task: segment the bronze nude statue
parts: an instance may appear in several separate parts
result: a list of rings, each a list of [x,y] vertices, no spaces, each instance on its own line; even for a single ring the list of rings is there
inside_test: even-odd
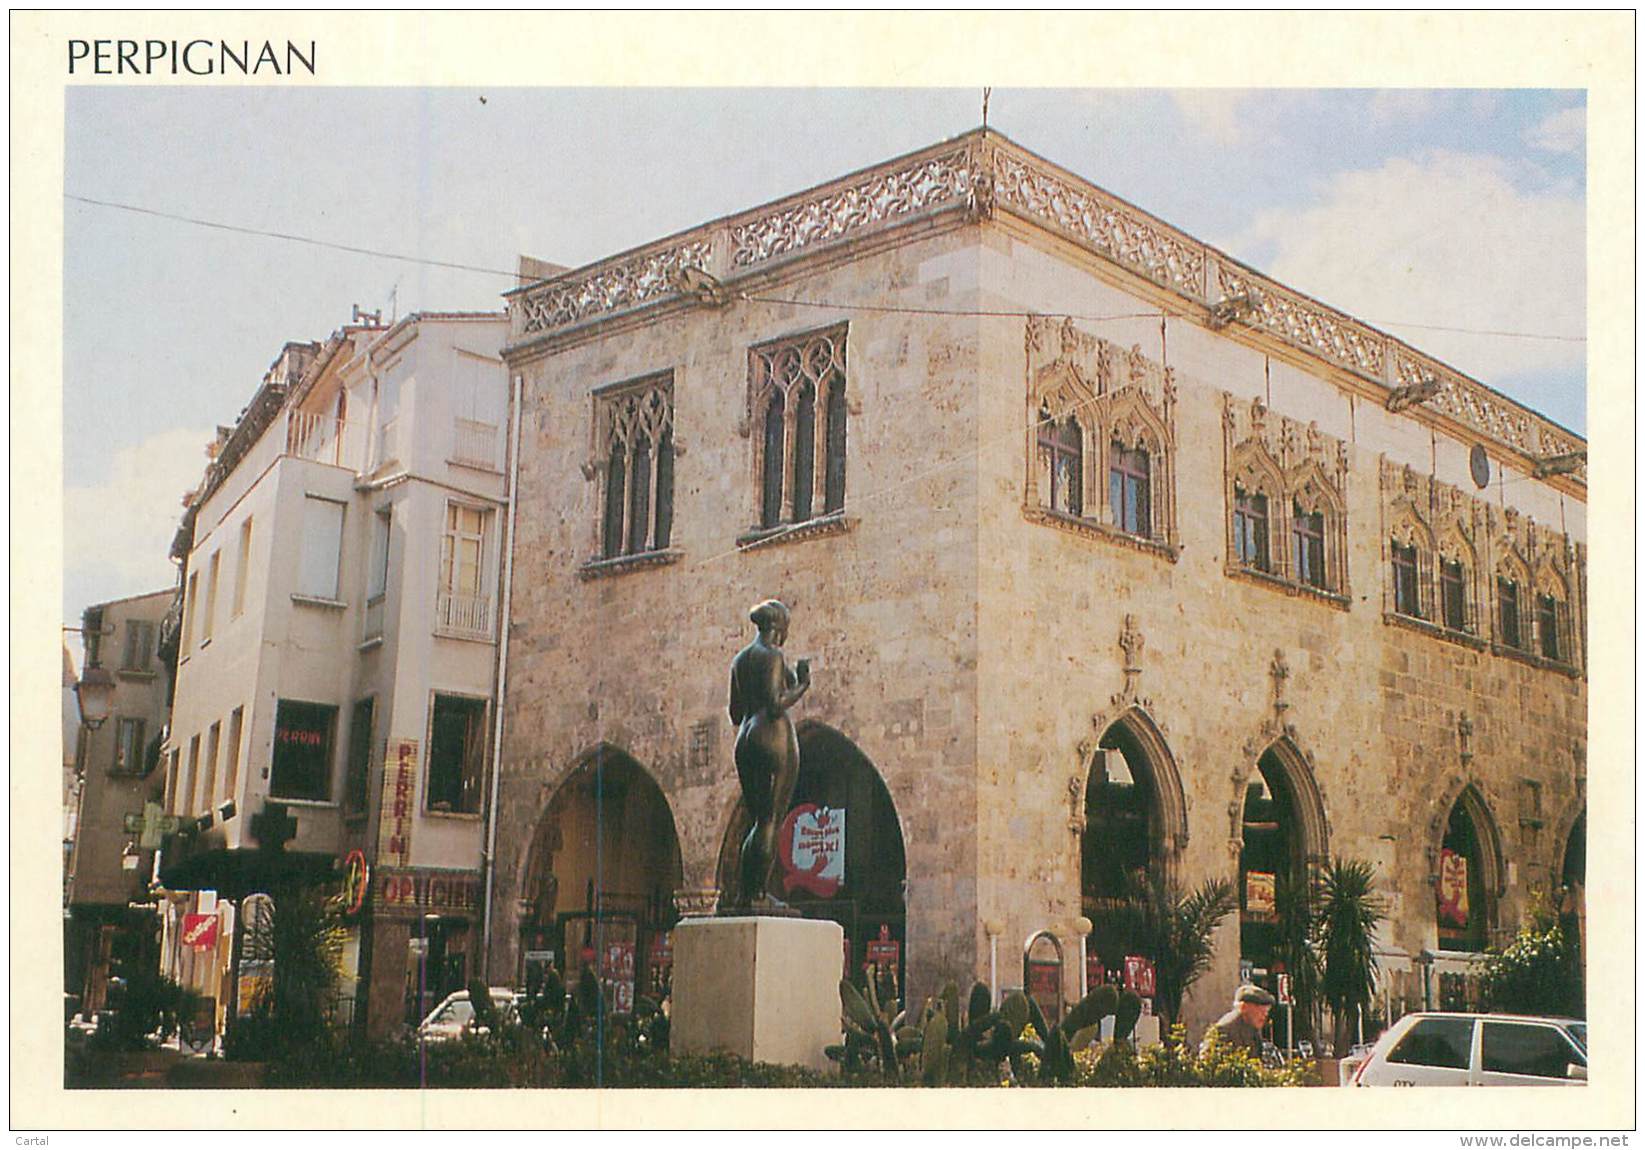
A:
[[[809,661],[800,659],[793,670],[788,669],[781,648],[786,639],[791,614],[781,602],[766,599],[749,611],[759,635],[735,656],[731,668],[729,711],[731,722],[738,726],[734,755],[743,801],[753,823],[739,850],[734,874],[738,885],[726,905],[727,909],[781,908],[781,904],[767,894],[775,854],[777,824],[791,803],[799,772],[799,749],[795,729],[786,712],[806,693],[810,683]]]

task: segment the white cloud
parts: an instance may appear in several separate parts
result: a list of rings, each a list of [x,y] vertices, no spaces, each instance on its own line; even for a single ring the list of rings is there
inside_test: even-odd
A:
[[[1488,383],[1514,376],[1553,371],[1581,371],[1585,344],[1428,330],[1404,324],[1575,336],[1586,335],[1584,205],[1580,197],[1556,191],[1523,193],[1510,182],[1506,165],[1494,157],[1437,152],[1423,156],[1395,158],[1375,169],[1340,174],[1325,184],[1317,200],[1307,207],[1263,212],[1229,246],[1277,279],[1378,326]]]
[[[1203,90],[1183,89],[1171,92],[1171,97],[1179,113],[1187,122],[1219,145],[1232,145],[1240,142],[1244,135],[1244,127],[1241,121],[1241,105],[1248,102],[1248,94],[1229,90]]]
[[[206,464],[204,446],[214,438],[213,429],[176,429],[155,434],[141,443],[115,451],[106,480],[90,486],[67,486],[64,495],[64,560],[66,577],[127,588],[115,594],[140,593],[165,588],[176,580],[176,568],[169,558],[169,548],[182,513],[181,495],[199,483]]]
[[[1527,143],[1542,150],[1558,153],[1576,153],[1584,147],[1586,135],[1585,108],[1580,105],[1555,112],[1526,130],[1524,137]]]

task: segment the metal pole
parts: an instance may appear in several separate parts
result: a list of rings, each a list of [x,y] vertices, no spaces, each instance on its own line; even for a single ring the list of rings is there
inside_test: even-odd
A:
[[[990,949],[990,986],[993,1005],[998,1006],[1000,1001],[997,977],[997,944],[998,936],[991,934],[989,939]]]
[[[420,1068],[420,1086],[426,1089],[426,1040],[421,1027],[426,1005],[427,965],[427,933],[424,919],[419,918],[419,995],[413,1023],[418,1029],[418,1037]]]
[[[1293,1027],[1295,1007],[1294,1002],[1286,1005],[1287,1022],[1287,1064],[1294,1059],[1294,1027]]]

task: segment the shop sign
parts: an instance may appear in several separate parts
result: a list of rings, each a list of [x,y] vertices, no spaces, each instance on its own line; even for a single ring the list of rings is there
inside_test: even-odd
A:
[[[1124,987],[1144,999],[1152,998],[1156,992],[1155,964],[1142,955],[1127,955],[1124,960],[1125,968]]]
[[[344,894],[343,899],[345,915],[352,917],[358,914],[364,904],[370,880],[370,868],[363,851],[356,849],[350,851],[345,857],[343,865],[344,875]]]
[[[1086,984],[1089,989],[1096,989],[1104,984],[1107,973],[1099,955],[1095,953],[1088,952],[1086,956]]]
[[[1467,862],[1466,856],[1446,848],[1440,852],[1439,882],[1436,889],[1437,905],[1439,917],[1450,925],[1464,928],[1468,925],[1469,913]]]
[[[831,897],[839,890],[844,881],[845,847],[845,809],[803,803],[791,811],[780,826],[778,850],[783,869],[784,892],[802,889],[820,898]]]
[[[183,918],[182,931],[182,940],[185,945],[194,950],[203,952],[212,950],[216,947],[218,936],[218,916],[214,914],[185,914]]]
[[[883,972],[888,969],[895,969],[900,955],[900,943],[891,937],[888,924],[880,924],[878,938],[868,942],[866,954],[867,962]]]
[[[384,782],[382,792],[378,860],[381,865],[404,867],[409,865],[412,824],[415,812],[418,742],[414,739],[390,739],[384,761]]]
[[[476,911],[480,904],[479,879],[473,872],[423,869],[398,869],[379,866],[376,873],[379,905],[386,909],[466,915]]]
[[[1291,975],[1287,973],[1279,973],[1276,977],[1277,1001],[1279,1005],[1290,1007],[1294,1005],[1292,994],[1292,982]]]
[[[635,979],[635,942],[624,940],[608,942],[601,953],[599,974],[601,981],[611,989],[613,996],[613,1008],[616,1013],[623,1014],[632,1013],[634,1005]]]
[[[1253,871],[1246,874],[1246,909],[1248,917],[1262,919],[1273,919],[1276,913],[1275,874],[1267,872],[1257,872]]]

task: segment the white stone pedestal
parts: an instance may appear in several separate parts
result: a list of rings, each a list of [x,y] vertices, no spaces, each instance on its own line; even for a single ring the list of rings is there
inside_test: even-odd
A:
[[[677,1053],[729,1052],[749,1060],[826,1069],[832,1066],[823,1049],[842,1040],[839,990],[844,930],[835,922],[800,918],[747,916],[741,917],[685,918],[674,930],[670,1050]]]

